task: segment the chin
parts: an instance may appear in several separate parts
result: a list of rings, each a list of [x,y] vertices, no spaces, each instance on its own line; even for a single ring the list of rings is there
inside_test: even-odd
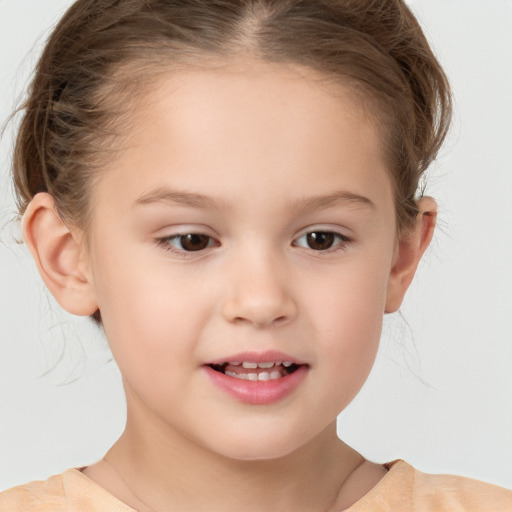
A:
[[[210,449],[227,458],[239,461],[267,461],[280,459],[286,457],[295,452],[308,443],[313,436],[308,436],[302,435],[296,430],[292,432],[274,428],[265,432],[261,430],[245,431],[243,436],[239,436],[240,432],[226,432],[227,435],[218,437],[215,441],[215,446],[210,445]]]

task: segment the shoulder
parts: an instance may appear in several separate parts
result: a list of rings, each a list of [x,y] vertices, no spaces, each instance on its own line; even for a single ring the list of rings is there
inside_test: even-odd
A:
[[[0,493],[0,512],[67,512],[71,511],[90,512],[96,512],[100,510],[107,510],[111,512],[135,512],[131,508],[124,504],[77,469],[70,469],[59,475],[53,476],[45,481],[38,481],[16,487]]]
[[[398,461],[389,465],[389,473],[366,496],[347,511],[354,512],[363,512],[367,511],[378,512],[408,512],[412,511],[431,512],[512,512],[512,491],[468,478],[448,475],[438,475],[422,473],[403,461]]]
[[[64,479],[63,474],[54,476],[45,481],[36,481],[20,486],[16,487],[0,493],[0,512],[59,512],[64,511],[65,502]]]
[[[512,512],[512,491],[506,489],[469,478],[447,475],[432,475],[413,470],[414,482],[411,488],[420,495],[422,500],[434,510],[441,511],[461,511]]]

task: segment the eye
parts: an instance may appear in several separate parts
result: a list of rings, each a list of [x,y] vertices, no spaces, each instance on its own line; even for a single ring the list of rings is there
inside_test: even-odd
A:
[[[313,231],[306,233],[297,239],[294,243],[294,245],[311,249],[315,251],[326,251],[349,242],[349,238],[339,233],[330,231]]]
[[[170,250],[174,250],[178,252],[198,252],[217,245],[214,239],[206,235],[198,233],[190,233],[184,234],[176,235],[160,239],[158,239],[158,243]]]

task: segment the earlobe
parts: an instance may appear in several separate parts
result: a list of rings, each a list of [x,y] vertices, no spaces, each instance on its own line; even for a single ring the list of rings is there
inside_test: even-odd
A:
[[[431,197],[423,197],[418,203],[419,212],[414,225],[403,236],[398,242],[395,256],[389,278],[388,283],[386,299],[385,312],[390,313],[397,311],[401,304],[408,288],[411,283],[422,256],[432,240],[437,216],[437,204]]]
[[[91,282],[84,272],[81,247],[79,242],[72,232],[59,216],[55,208],[53,197],[47,193],[39,193],[31,201],[23,217],[22,227],[24,240],[29,248],[44,282],[54,297],[65,310],[75,315],[86,316],[92,315],[98,308]]]

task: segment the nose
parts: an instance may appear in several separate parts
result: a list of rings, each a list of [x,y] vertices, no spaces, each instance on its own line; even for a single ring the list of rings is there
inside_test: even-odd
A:
[[[254,253],[246,257],[240,257],[230,265],[229,280],[227,284],[227,294],[222,307],[222,312],[225,319],[231,323],[245,324],[260,328],[271,326],[284,325],[292,321],[297,313],[297,305],[291,292],[286,270],[282,262],[267,255],[259,255]]]

